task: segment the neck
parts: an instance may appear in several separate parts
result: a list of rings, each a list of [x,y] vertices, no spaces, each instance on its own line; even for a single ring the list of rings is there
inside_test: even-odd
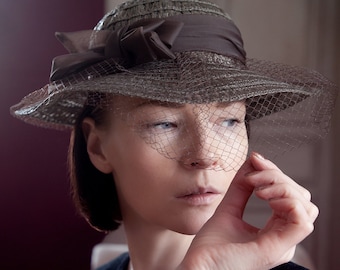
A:
[[[188,249],[193,239],[194,235],[185,235],[168,230],[147,226],[130,226],[125,223],[125,228],[131,261],[134,270],[142,270],[146,269],[151,270],[155,269],[172,270],[176,268],[182,260]]]

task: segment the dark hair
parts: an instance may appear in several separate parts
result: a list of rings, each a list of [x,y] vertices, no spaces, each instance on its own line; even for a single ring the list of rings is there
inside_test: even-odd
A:
[[[115,230],[120,226],[122,218],[114,180],[112,174],[106,174],[101,172],[92,164],[87,151],[87,143],[83,132],[82,125],[83,120],[87,117],[94,119],[95,123],[99,125],[102,123],[106,112],[98,107],[89,106],[85,106],[82,112],[78,117],[71,135],[68,158],[71,186],[73,199],[76,207],[89,223],[94,228],[101,231],[110,231]]]

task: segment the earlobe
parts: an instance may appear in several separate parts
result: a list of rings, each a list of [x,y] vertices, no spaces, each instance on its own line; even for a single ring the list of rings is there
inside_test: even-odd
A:
[[[93,165],[100,171],[107,174],[112,172],[113,170],[103,150],[103,136],[102,131],[98,130],[93,119],[91,118],[85,118],[82,123],[82,127],[84,135],[87,145],[87,151],[90,159]]]

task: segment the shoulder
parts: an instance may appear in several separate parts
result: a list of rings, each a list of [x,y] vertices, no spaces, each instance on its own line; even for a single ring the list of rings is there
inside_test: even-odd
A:
[[[104,265],[96,269],[97,270],[125,270],[128,268],[129,260],[130,262],[129,254],[127,253],[123,253],[118,257]]]
[[[286,263],[278,266],[272,269],[273,270],[308,270],[308,269],[302,266],[296,264],[292,262],[288,262],[290,263]]]

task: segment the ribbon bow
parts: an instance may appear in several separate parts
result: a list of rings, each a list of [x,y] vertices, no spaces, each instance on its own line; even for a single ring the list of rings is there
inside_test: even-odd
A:
[[[113,58],[118,62],[124,63],[125,67],[129,67],[159,59],[174,59],[175,57],[171,49],[175,41],[183,26],[183,22],[159,19],[149,19],[140,21],[129,26],[121,28],[116,31],[104,30],[89,30],[66,33],[57,32],[56,37],[64,46],[69,52],[69,54],[58,56],[53,59],[50,77],[50,81],[58,80],[88,67],[94,64],[108,59]]]

